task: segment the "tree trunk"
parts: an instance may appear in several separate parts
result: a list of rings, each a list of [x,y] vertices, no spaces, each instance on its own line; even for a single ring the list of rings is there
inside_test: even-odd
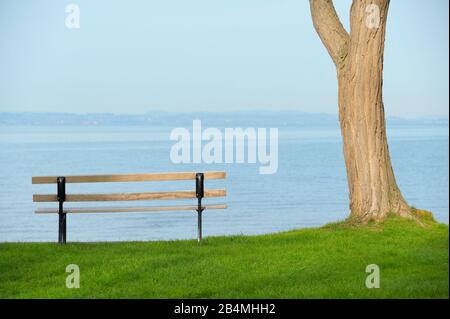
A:
[[[382,220],[390,213],[400,215],[404,217],[411,217],[410,208],[404,199],[397,185],[391,164],[387,141],[383,102],[382,97],[382,82],[384,43],[389,0],[354,0],[350,12],[350,35],[344,29],[337,15],[331,0],[310,0],[311,9],[314,25],[321,39],[336,65],[339,91],[339,116],[349,190],[351,218],[363,222],[370,220]]]

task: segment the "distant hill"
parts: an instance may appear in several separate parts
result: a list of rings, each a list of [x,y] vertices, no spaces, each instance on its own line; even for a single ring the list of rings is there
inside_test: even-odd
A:
[[[204,112],[180,113],[158,112],[139,114],[88,113],[86,114],[64,113],[0,112],[0,125],[37,125],[41,126],[64,125],[84,125],[88,126],[115,125],[155,125],[188,126],[192,125],[192,120],[199,119],[208,126],[225,127],[317,127],[339,127],[338,119],[336,114],[314,113],[310,113],[291,111],[276,112],[262,111],[244,111],[240,112],[234,112],[212,113]],[[391,117],[387,119],[389,125],[448,125],[448,118],[434,118],[406,119]]]

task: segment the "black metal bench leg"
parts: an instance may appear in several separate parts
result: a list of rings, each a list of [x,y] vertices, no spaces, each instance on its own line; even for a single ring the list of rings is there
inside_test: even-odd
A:
[[[202,239],[202,211],[204,210],[202,207],[202,199],[204,196],[204,174],[202,173],[197,173],[196,176],[196,196],[198,200],[197,212],[198,214],[198,241],[200,242]]]
[[[198,241],[200,242],[202,239],[202,212],[201,208],[198,212]]]
[[[66,242],[66,213],[63,213],[62,204],[61,202],[60,207],[59,217],[58,236],[58,243],[61,244],[65,244]]]
[[[63,204],[65,200],[66,195],[65,186],[65,177],[58,177],[57,182],[57,196],[59,204],[59,209],[58,216],[59,214],[58,235],[58,243],[61,244],[65,244],[66,242],[66,214],[63,209]]]
[[[66,244],[66,213],[63,213],[62,216],[62,244]]]
[[[61,244],[62,244],[62,215],[60,212],[58,215],[59,218],[58,223],[58,243]]]

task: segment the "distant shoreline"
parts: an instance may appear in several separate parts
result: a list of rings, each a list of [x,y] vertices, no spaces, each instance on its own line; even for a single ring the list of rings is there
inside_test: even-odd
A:
[[[72,125],[92,126],[113,125],[168,125],[169,122],[173,126],[190,124],[193,119],[208,119],[208,124],[213,125],[253,126],[257,125],[276,126],[280,127],[293,125],[304,126],[333,126],[338,127],[339,122],[337,114],[322,113],[310,113],[298,111],[283,111],[279,112],[263,111],[215,112],[182,112],[174,113],[157,111],[159,112],[136,114],[92,113],[78,114],[74,113],[36,112],[0,112],[0,125],[53,125],[57,126]],[[397,117],[387,117],[387,125],[430,125],[449,126],[449,117],[440,117],[405,118]]]

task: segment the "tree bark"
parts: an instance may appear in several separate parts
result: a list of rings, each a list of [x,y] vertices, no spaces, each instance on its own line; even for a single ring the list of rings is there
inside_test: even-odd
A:
[[[314,25],[321,39],[328,51],[336,67],[337,73],[339,93],[339,116],[347,175],[349,191],[351,218],[363,222],[371,220],[382,220],[389,214],[395,214],[405,217],[411,217],[410,208],[404,199],[396,182],[391,163],[387,141],[383,101],[382,96],[382,80],[385,34],[389,0],[353,0],[350,12],[350,35],[343,27],[336,13],[332,0],[310,0],[311,11]],[[370,20],[371,4],[376,6],[375,19],[379,11],[379,19]]]

